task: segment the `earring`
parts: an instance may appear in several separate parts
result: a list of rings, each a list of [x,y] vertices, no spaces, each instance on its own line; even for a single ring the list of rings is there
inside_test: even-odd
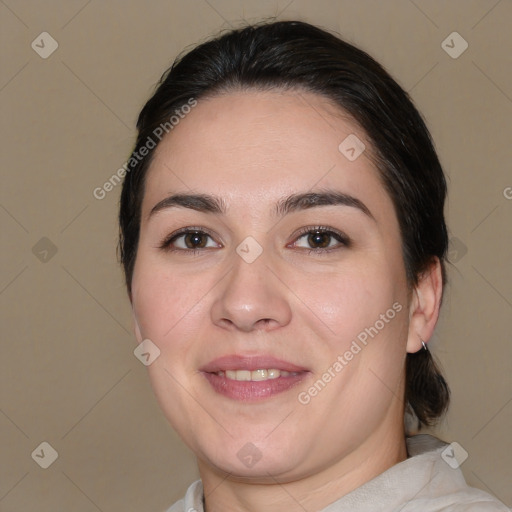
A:
[[[428,351],[427,345],[426,345],[424,341],[420,338],[420,340],[422,344],[424,350],[427,351]]]

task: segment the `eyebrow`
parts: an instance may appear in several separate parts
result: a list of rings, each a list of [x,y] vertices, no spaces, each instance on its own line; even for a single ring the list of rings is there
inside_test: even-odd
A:
[[[375,219],[368,207],[359,199],[348,194],[334,190],[325,190],[317,192],[310,192],[294,194],[280,200],[274,205],[274,215],[281,217],[289,213],[316,207],[327,206],[336,206],[341,205],[358,209],[371,219],[375,221]],[[151,210],[147,218],[149,218],[158,212],[170,208],[186,208],[205,213],[222,214],[227,214],[227,206],[222,198],[206,194],[174,194],[165,198],[156,204]]]

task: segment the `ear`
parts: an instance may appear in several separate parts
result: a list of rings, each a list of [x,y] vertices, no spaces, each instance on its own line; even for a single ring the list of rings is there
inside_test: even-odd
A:
[[[141,330],[137,320],[135,312],[132,303],[132,316],[134,333],[138,343],[140,343],[143,339],[141,332]]]
[[[422,347],[421,341],[428,342],[432,335],[438,319],[442,295],[443,286],[441,265],[439,259],[435,257],[429,267],[420,277],[417,284],[414,289],[412,295],[410,309],[410,316],[407,347],[407,353],[413,353],[419,351]]]

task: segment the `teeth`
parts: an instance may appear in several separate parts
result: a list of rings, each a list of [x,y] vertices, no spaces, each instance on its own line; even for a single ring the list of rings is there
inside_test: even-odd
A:
[[[260,369],[262,370],[256,370],[251,372],[251,380],[256,381],[260,381],[267,380],[268,378],[268,371],[264,369]]]
[[[261,381],[291,376],[298,375],[298,372],[292,372],[276,369],[259,369],[254,371],[246,370],[226,370],[225,372],[221,371],[217,372],[217,375],[224,377],[224,376],[228,379],[240,381]]]

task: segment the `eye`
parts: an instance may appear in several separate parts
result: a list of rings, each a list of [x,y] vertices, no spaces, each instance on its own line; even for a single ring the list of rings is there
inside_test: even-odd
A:
[[[165,250],[174,251],[172,250],[189,251],[194,252],[201,249],[219,248],[219,245],[213,239],[209,233],[197,228],[185,228],[170,235],[160,244],[160,248]]]
[[[348,247],[350,245],[350,241],[348,237],[339,231],[329,228],[321,226],[309,227],[303,229],[292,246],[308,250],[311,252],[329,252],[340,248],[344,246]]]

